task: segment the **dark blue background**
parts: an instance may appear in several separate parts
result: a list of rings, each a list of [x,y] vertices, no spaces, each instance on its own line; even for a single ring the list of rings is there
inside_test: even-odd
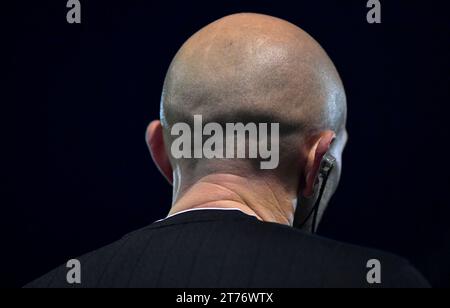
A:
[[[145,128],[150,121],[158,117],[160,94],[165,73],[175,52],[187,38],[204,25],[230,13],[248,11],[264,13],[287,19],[303,28],[321,43],[335,63],[345,84],[348,98],[350,139],[345,155],[345,165],[341,186],[320,227],[320,234],[340,240],[390,251],[408,258],[436,286],[450,286],[449,155],[447,151],[449,87],[449,24],[445,1],[382,1],[382,25],[369,25],[366,21],[366,1],[168,1],[82,1],[82,25],[66,24],[66,0],[24,2],[18,0],[14,7],[5,11],[12,17],[6,24],[7,39],[12,39],[13,52],[7,61],[13,64],[6,93],[13,94],[3,102],[13,110],[5,114],[3,174],[6,182],[2,207],[4,222],[0,284],[7,287],[20,286],[67,260],[116,240],[127,232],[140,228],[168,213],[171,200],[171,190],[152,163],[144,141]]]

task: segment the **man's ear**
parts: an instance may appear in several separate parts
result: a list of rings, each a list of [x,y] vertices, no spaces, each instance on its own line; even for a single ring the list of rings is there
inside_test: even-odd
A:
[[[311,197],[314,193],[315,189],[315,185],[317,181],[319,173],[322,160],[325,155],[329,150],[332,143],[335,138],[336,134],[332,131],[327,130],[321,133],[313,138],[307,157],[304,175],[305,175],[304,181],[304,185],[302,195],[307,198]]]
[[[163,129],[160,120],[155,120],[150,123],[147,129],[146,134],[146,140],[153,160],[155,164],[164,177],[168,180],[171,185],[173,184],[173,170],[168,156],[166,150],[163,137]]]

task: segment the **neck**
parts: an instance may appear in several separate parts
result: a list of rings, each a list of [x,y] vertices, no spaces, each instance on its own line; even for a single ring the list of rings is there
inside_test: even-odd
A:
[[[179,197],[175,201],[169,214],[172,215],[182,211],[201,208],[236,208],[249,215],[254,216],[262,221],[278,223],[292,226],[294,209],[292,201],[288,194],[281,186],[274,183],[275,181],[266,182],[268,180],[251,178],[228,174],[213,174],[202,178],[191,186],[175,195]]]

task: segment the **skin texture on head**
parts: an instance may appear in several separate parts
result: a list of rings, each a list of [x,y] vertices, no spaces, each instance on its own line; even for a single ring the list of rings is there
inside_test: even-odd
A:
[[[179,50],[172,62],[166,76],[161,101],[161,120],[152,122],[147,129],[147,141],[153,158],[162,173],[174,186],[172,214],[182,210],[198,207],[236,207],[263,220],[291,224],[297,196],[308,198],[313,195],[320,164],[324,154],[328,152],[337,158],[337,164],[324,200],[325,204],[334,192],[339,181],[342,152],[348,136],[345,129],[346,115],[346,98],[342,83],[332,62],[326,53],[314,39],[298,27],[286,21],[266,15],[245,13],[227,16],[208,25],[193,35]],[[275,170],[259,170],[248,160],[174,159],[169,152],[173,137],[169,134],[173,125],[180,122],[191,123],[194,115],[202,115],[204,122],[231,123],[280,123],[280,163]]]

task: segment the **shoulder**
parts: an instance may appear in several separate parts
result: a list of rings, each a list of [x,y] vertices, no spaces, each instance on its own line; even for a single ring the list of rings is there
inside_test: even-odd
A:
[[[63,264],[39,278],[25,285],[24,288],[66,288],[89,287],[96,287],[100,281],[103,274],[106,270],[110,262],[124,243],[124,239],[121,239],[113,243],[91,252],[76,258],[68,260]],[[83,284],[70,283],[70,277],[79,274]],[[75,260],[77,263],[69,262]]]
[[[261,233],[267,234],[265,242],[271,251],[286,252],[279,254],[280,262],[286,261],[292,263],[290,276],[300,277],[309,270],[319,286],[330,287],[351,287],[424,288],[431,287],[425,278],[405,259],[394,254],[375,249],[345,243],[306,233],[297,229],[279,224],[255,222],[255,229],[265,230]],[[370,275],[379,275],[379,280],[370,280]],[[270,257],[276,256],[271,252]],[[286,256],[290,256],[289,261]]]
[[[254,266],[263,269],[259,275],[262,281],[278,281],[280,285],[299,286],[340,287],[428,287],[429,285],[419,272],[404,259],[389,253],[339,242],[321,237],[308,234],[290,227],[272,223],[264,223],[256,220],[249,222],[244,220],[233,224],[233,232],[238,232],[240,236],[233,236],[234,244],[227,249],[245,249],[245,255],[250,258],[254,258]],[[152,227],[132,232],[116,242],[80,257],[82,285],[70,284],[67,278],[71,268],[65,264],[25,286],[27,288],[61,288],[84,287],[88,288],[108,285],[115,281],[128,281],[130,273],[129,266],[135,263],[141,254],[142,250],[150,244],[155,236],[153,231],[158,230],[158,240],[165,240],[164,229]],[[367,276],[374,266],[380,266],[381,284],[372,285],[368,283]],[[221,232],[230,233],[229,228],[221,228]],[[220,241],[210,243],[222,245]],[[178,231],[170,228],[172,233]],[[236,257],[242,255],[236,252]]]

